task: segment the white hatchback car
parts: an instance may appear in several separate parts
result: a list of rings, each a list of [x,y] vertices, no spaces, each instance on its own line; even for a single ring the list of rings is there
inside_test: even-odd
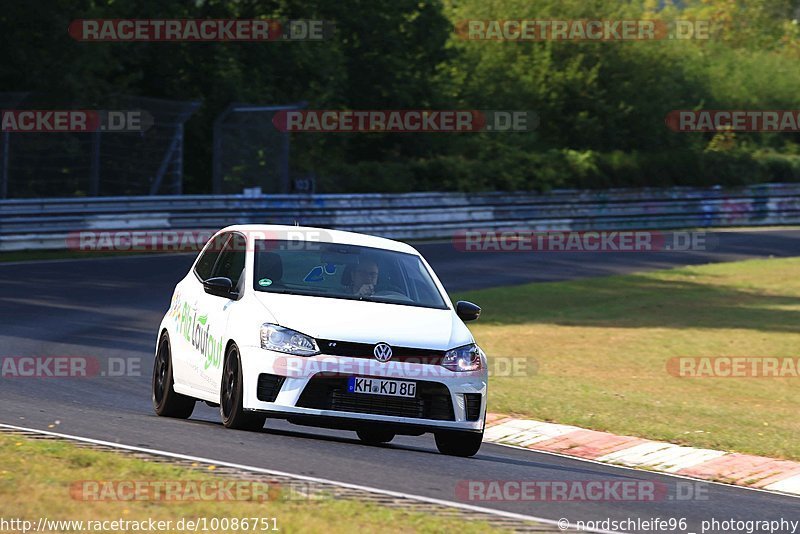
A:
[[[249,225],[224,228],[208,242],[185,277],[176,286],[170,307],[159,327],[152,381],[152,401],[157,415],[188,419],[198,399],[219,408],[225,427],[260,430],[267,417],[285,419],[293,423],[356,431],[360,439],[370,444],[390,442],[396,434],[417,435],[432,431],[440,453],[470,457],[479,451],[484,430],[488,374],[486,357],[463,322],[479,318],[480,307],[462,300],[454,306],[424,257],[408,244],[358,233],[290,226]]]

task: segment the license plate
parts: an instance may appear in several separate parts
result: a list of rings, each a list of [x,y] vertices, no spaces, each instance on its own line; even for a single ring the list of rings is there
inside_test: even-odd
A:
[[[348,391],[352,393],[356,393],[405,397],[415,397],[416,391],[416,383],[405,381],[380,379],[374,378],[350,377],[348,380]]]

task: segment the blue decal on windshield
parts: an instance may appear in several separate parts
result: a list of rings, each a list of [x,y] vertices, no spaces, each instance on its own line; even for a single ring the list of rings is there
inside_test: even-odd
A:
[[[306,282],[318,282],[323,280],[323,275],[324,271],[322,266],[317,266],[312,268],[310,272],[306,275],[303,281]]]

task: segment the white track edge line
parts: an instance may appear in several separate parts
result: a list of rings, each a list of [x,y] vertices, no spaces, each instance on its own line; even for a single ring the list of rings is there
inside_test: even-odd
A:
[[[513,519],[527,521],[538,522],[558,526],[559,522],[555,520],[480,507],[462,503],[398,492],[320,478],[234,463],[154,449],[139,447],[78,436],[0,423],[0,428],[4,428],[30,432],[57,437],[119,449],[205,463],[277,476],[283,476],[302,480],[369,492],[388,496],[413,500]],[[603,534],[622,534],[618,532],[593,529],[582,529],[579,531]],[[567,529],[578,530],[578,526],[570,522]]]

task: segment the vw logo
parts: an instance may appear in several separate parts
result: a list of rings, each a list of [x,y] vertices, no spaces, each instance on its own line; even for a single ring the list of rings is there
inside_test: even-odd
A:
[[[389,361],[392,357],[392,350],[390,346],[386,343],[381,342],[375,345],[373,352],[375,357],[378,361],[385,362]]]

